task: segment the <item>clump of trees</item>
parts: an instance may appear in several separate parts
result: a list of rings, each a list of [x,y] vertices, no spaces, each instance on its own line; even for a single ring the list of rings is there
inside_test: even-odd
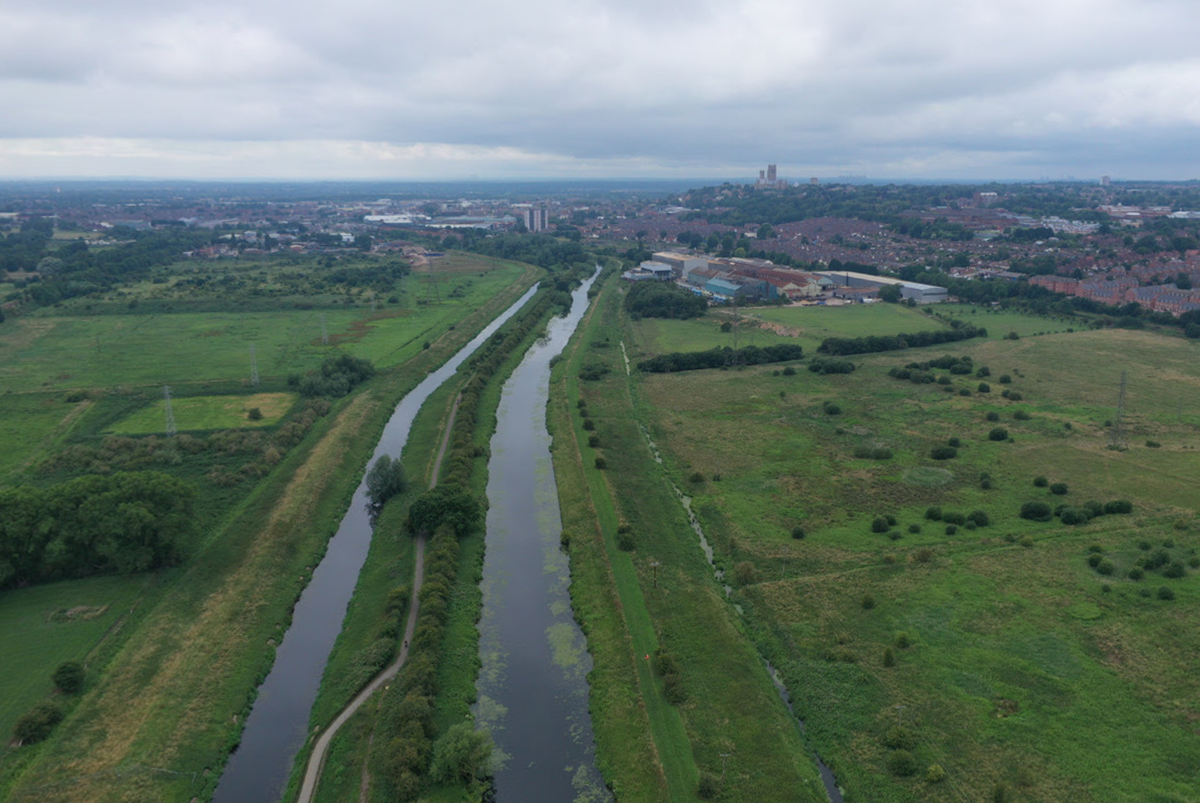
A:
[[[706,312],[708,304],[705,298],[669,282],[641,282],[633,284],[625,298],[624,305],[632,317],[686,319],[703,316]]]
[[[808,367],[811,372],[818,373],[823,375],[834,374],[848,374],[853,372],[856,368],[855,364],[848,360],[824,358],[816,358],[810,362]]]
[[[374,508],[379,509],[391,498],[404,492],[407,488],[407,481],[399,459],[394,459],[385,454],[380,456],[372,466],[365,477],[366,482],[367,494]]]
[[[790,344],[777,344],[761,347],[752,345],[735,350],[729,347],[717,347],[705,351],[691,352],[677,352],[660,355],[637,364],[640,370],[651,373],[669,373],[683,371],[709,369],[740,365],[755,365],[776,363],[801,359],[803,355],[802,347]]]
[[[181,542],[192,533],[194,525],[193,506],[195,490],[193,485],[160,472],[119,472],[108,476],[89,475],[45,488],[25,486],[0,490],[0,587],[111,573],[137,573],[172,564],[179,558]]]
[[[413,533],[432,532],[443,526],[448,526],[460,537],[480,522],[483,512],[482,507],[477,497],[466,488],[456,483],[443,483],[419,495],[409,508],[409,528]]]
[[[369,360],[354,357],[344,353],[326,359],[319,368],[309,372],[303,376],[296,374],[289,375],[288,384],[297,387],[301,395],[309,397],[338,397],[345,396],[357,385],[374,376],[375,368]]]

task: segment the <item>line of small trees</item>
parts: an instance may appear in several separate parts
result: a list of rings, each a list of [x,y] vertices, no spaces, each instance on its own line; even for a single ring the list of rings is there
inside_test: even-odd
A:
[[[660,355],[638,363],[638,369],[650,373],[670,373],[683,371],[709,369],[735,365],[755,365],[776,363],[802,359],[803,351],[801,346],[790,344],[775,344],[762,347],[753,345],[735,350],[729,347],[715,347],[706,351],[690,352],[676,352]]]
[[[898,350],[915,347],[923,347],[961,341],[977,337],[987,337],[986,329],[968,325],[963,325],[957,328],[882,336],[875,335],[856,338],[831,337],[824,340],[818,348],[818,353],[836,356],[842,356]]]

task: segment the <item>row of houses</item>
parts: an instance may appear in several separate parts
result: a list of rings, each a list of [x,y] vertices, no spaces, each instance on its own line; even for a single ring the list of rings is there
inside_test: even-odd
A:
[[[1106,305],[1119,306],[1128,303],[1136,303],[1152,311],[1165,311],[1177,316],[1189,311],[1200,310],[1200,291],[1179,289],[1174,283],[1140,286],[1136,278],[1120,277],[1112,279],[1099,279],[1079,280],[1058,276],[1035,276],[1028,279],[1031,285],[1040,286],[1055,292],[1086,298]]]

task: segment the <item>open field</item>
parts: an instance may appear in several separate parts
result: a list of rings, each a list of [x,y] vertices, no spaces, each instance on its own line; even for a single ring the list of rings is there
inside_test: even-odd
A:
[[[781,671],[813,740],[852,800],[989,800],[1001,784],[1011,799],[1049,801],[1195,801],[1200,775],[1200,681],[1189,666],[1200,645],[1200,499],[1200,416],[1194,389],[1200,378],[1200,346],[1176,338],[1116,330],[981,340],[853,358],[859,369],[850,375],[776,374],[778,366],[646,376],[640,380],[641,414],[661,448],[669,473],[691,496],[721,565],[728,569],[757,645]],[[1017,514],[1024,502],[1075,505],[1131,499],[1133,515],[1107,515],[1078,526],[1025,520]],[[944,374],[950,384],[917,384],[887,376],[888,369],[947,353],[969,357],[990,376]],[[917,769],[911,778],[889,771],[885,733],[902,719]],[[1148,569],[1140,581],[1128,577],[1136,562],[1159,550],[1186,569],[1181,579]],[[989,524],[975,528],[926,519],[932,505],[949,512],[985,511]],[[1109,450],[1122,371],[1126,372],[1125,451]],[[1014,331],[1043,331],[1046,321],[1007,314]],[[957,457],[933,461],[930,452],[959,438]],[[1069,487],[1061,497],[1032,482],[1039,474]],[[946,769],[946,781],[928,784],[925,769],[935,763]],[[862,448],[890,450],[887,460],[854,456]],[[1093,553],[1113,568],[1103,575],[1087,563]],[[896,524],[871,532],[875,517],[893,515]],[[1003,427],[1011,439],[989,440],[994,427]],[[1002,399],[1001,390],[1020,392],[1021,400]]]
[[[520,266],[463,256],[438,267],[440,295],[412,308],[385,305],[375,310],[366,305],[333,309],[238,310],[235,301],[213,311],[87,314],[55,315],[52,309],[8,320],[0,330],[0,386],[13,392],[130,385],[181,384],[218,380],[248,381],[251,373],[250,345],[254,344],[259,372],[265,380],[312,369],[338,347],[385,368],[410,358],[464,316],[507,287],[523,272]],[[450,277],[457,270],[463,275],[458,296],[450,296]],[[420,282],[429,280],[422,274],[401,281]],[[322,343],[322,318],[330,343]]]
[[[52,672],[65,661],[85,661],[110,631],[123,620],[152,577],[143,575],[134,577],[105,577],[63,582],[0,595],[0,641],[4,646],[0,667],[0,734],[9,735],[17,719],[53,691]]]
[[[172,410],[178,431],[252,428],[273,426],[286,414],[298,397],[295,393],[256,393],[251,395],[179,397],[172,400]],[[114,434],[128,435],[160,433],[164,431],[165,401],[160,399],[115,423],[108,431]],[[257,408],[262,416],[257,419],[251,418],[249,412]]]
[[[1050,316],[1043,317],[1019,312],[968,304],[945,303],[935,305],[931,308],[941,314],[949,315],[974,325],[987,328],[989,338],[996,339],[1004,337],[1014,332],[1020,337],[1026,337],[1047,334],[1065,333],[1070,329],[1080,330],[1087,327],[1082,319],[1069,320]]]
[[[90,406],[90,402],[65,403],[61,394],[6,394],[0,394],[0,441],[5,445],[0,451],[0,482],[24,469],[29,463],[47,452],[69,432]]]

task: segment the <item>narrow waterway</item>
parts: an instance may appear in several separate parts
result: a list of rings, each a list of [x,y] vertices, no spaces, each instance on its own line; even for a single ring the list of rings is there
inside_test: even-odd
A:
[[[293,611],[293,621],[278,648],[272,670],[260,687],[237,750],[232,754],[214,794],[215,803],[273,803],[282,797],[293,760],[305,741],[308,721],[330,651],[341,629],[346,610],[370,546],[372,530],[364,479],[359,485],[345,515]],[[527,302],[537,290],[536,284],[450,359],[402,399],[387,423],[370,462],[384,454],[400,457],[414,419],[429,395],[445,382],[476,349]]]
[[[480,624],[482,669],[478,683],[477,722],[490,730],[496,743],[495,800],[501,803],[540,801],[591,803],[612,800],[594,764],[594,741],[587,701],[587,674],[593,664],[583,635],[573,618],[568,591],[569,571],[567,556],[560,548],[561,522],[546,425],[551,360],[561,353],[588,307],[587,292],[595,280],[595,275],[573,293],[570,314],[550,321],[546,336],[531,348],[504,387],[491,446],[485,564],[483,572],[483,614]]]

